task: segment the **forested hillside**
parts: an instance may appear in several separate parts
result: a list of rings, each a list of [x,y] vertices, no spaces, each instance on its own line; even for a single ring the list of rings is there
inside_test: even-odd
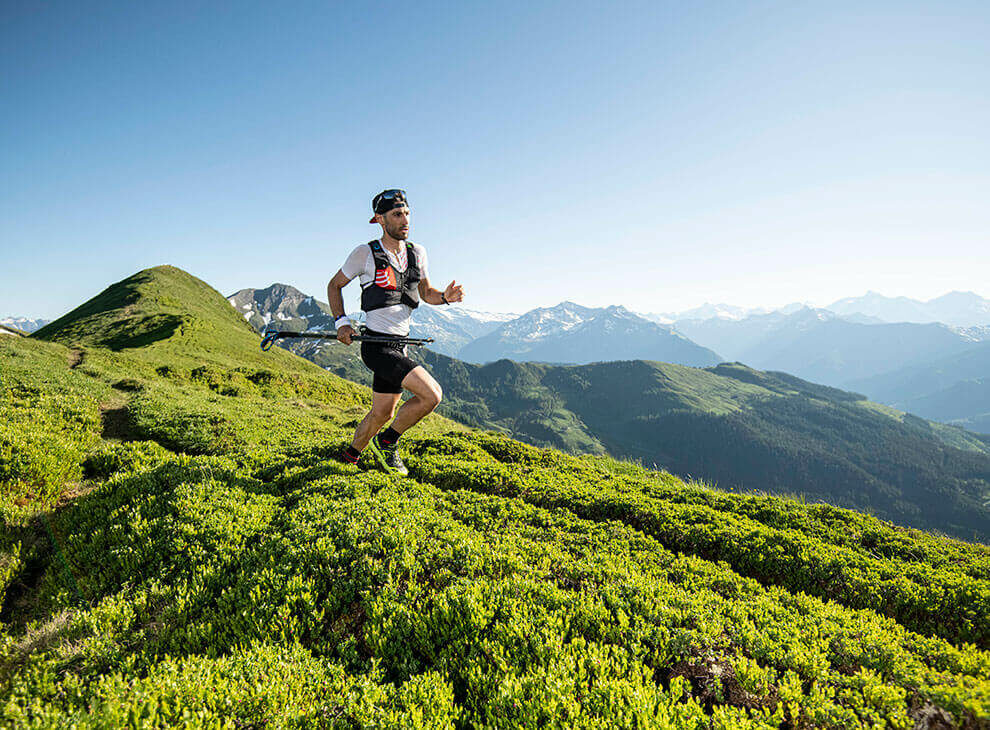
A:
[[[10,727],[312,727],[967,728],[990,728],[990,548],[893,526],[866,514],[772,497],[731,495],[602,456],[574,456],[431,417],[401,442],[409,479],[339,463],[333,458],[370,402],[368,391],[277,348],[262,354],[257,335],[218,293],[184,272],[161,266],[120,282],[32,338],[0,338],[0,487],[3,523],[0,535],[0,709]]]

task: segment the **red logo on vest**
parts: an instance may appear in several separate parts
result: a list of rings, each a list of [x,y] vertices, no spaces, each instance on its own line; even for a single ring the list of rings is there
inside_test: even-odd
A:
[[[374,284],[381,288],[389,290],[397,290],[397,284],[394,271],[391,267],[387,268],[377,269],[375,275]]]

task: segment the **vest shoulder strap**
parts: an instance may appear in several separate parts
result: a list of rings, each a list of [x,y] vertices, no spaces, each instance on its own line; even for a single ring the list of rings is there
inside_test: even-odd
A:
[[[378,239],[367,242],[371,249],[376,269],[391,267],[393,268],[387,253]],[[407,256],[407,261],[406,272],[413,268],[418,271],[418,258],[415,252],[414,244],[406,242]]]
[[[383,268],[390,265],[387,255],[379,240],[374,240],[367,243],[371,249],[376,268]]]

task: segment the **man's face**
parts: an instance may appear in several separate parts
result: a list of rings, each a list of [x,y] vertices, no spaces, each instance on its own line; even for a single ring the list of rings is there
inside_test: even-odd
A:
[[[379,214],[378,218],[383,226],[386,233],[395,240],[406,240],[408,236],[410,217],[410,209],[406,206],[393,209],[384,214]]]

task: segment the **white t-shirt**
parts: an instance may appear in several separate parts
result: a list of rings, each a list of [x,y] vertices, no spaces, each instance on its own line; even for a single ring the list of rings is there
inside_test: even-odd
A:
[[[409,325],[412,308],[405,304],[394,305],[366,312],[366,325],[368,329],[379,332],[404,336],[409,335]],[[365,243],[356,247],[350,254],[341,268],[341,272],[350,280],[356,276],[360,277],[359,282],[362,288],[373,283],[375,273],[374,258],[370,246]],[[406,269],[408,261],[406,246],[402,245],[398,257],[383,246],[390,263],[399,273]],[[428,279],[427,256],[424,247],[418,244],[410,242],[413,246],[422,279]],[[419,291],[414,289],[409,296],[414,300],[420,302]]]

